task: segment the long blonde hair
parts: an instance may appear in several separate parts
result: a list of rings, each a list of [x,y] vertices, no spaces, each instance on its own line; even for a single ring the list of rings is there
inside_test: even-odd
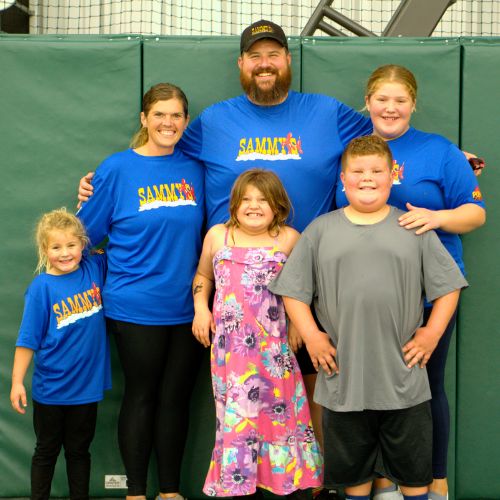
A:
[[[47,254],[49,235],[50,231],[57,230],[72,232],[80,241],[84,248],[89,242],[85,229],[81,221],[73,214],[68,212],[65,207],[43,214],[38,221],[36,228],[36,233],[35,238],[38,251],[38,263],[35,272],[39,273],[49,269]]]

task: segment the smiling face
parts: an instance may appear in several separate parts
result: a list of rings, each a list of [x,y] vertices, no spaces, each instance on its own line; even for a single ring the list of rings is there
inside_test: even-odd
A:
[[[48,234],[46,251],[47,259],[47,274],[60,275],[71,273],[78,268],[82,257],[82,253],[84,246],[82,242],[72,231],[53,229]]]
[[[288,51],[276,41],[269,39],[263,39],[254,43],[247,52],[243,52],[238,60],[238,64],[240,71],[240,81],[244,91],[252,102],[259,105],[275,105],[281,103],[286,99],[291,83],[291,57]]]
[[[255,186],[248,184],[244,192],[240,203],[236,212],[236,217],[240,228],[244,231],[250,234],[258,234],[267,232],[274,219],[275,215],[268,201],[260,190]]]
[[[411,115],[415,109],[415,102],[404,83],[386,81],[379,84],[371,95],[365,97],[366,108],[368,109],[373,124],[374,134],[385,140],[389,140],[397,138],[404,134],[410,128],[410,123]]]
[[[167,100],[161,100],[154,103],[147,114],[141,112],[141,122],[143,127],[147,129],[148,135],[148,140],[144,147],[146,148],[149,155],[156,156],[168,155],[173,153],[175,146],[182,136],[189,122],[189,116],[186,116],[183,104],[179,99],[174,98]]]
[[[360,156],[351,156],[347,158],[345,168],[341,173],[341,179],[344,185],[345,193],[350,205],[356,212],[366,214],[375,214],[386,208],[392,184],[391,168],[387,157],[375,154]]]

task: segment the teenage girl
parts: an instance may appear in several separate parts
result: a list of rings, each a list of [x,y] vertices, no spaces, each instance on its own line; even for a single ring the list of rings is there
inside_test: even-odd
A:
[[[89,483],[91,463],[89,448],[95,432],[97,412],[97,402],[103,399],[103,390],[110,388],[110,373],[109,352],[101,296],[107,264],[103,255],[81,257],[88,240],[82,224],[77,217],[62,208],[43,215],[38,224],[36,236],[39,258],[37,270],[41,273],[33,280],[26,293],[24,311],[15,352],[10,399],[14,410],[25,415],[27,404],[27,395],[23,379],[34,356],[34,370],[32,382],[33,420],[36,437],[36,445],[31,468],[31,499],[49,499],[54,470],[60,450],[64,446],[70,499],[84,499],[89,497]]]
[[[216,442],[203,491],[210,496],[262,496],[261,487],[277,495],[301,495],[299,490],[322,485],[322,458],[313,432],[304,384],[294,355],[288,346],[286,319],[282,300],[267,289],[269,282],[277,276],[299,236],[298,232],[285,225],[290,209],[289,199],[279,178],[271,171],[252,169],[240,175],[232,188],[229,211],[231,219],[225,224],[214,225],[206,235],[199,265],[193,284],[195,308],[193,332],[198,341],[206,347],[210,346],[210,333],[214,334],[211,355],[211,370],[216,409]],[[209,298],[215,282],[213,317],[209,307]]]
[[[417,81],[412,72],[404,67],[396,65],[385,65],[376,69],[369,78],[366,87],[365,103],[373,124],[373,133],[386,141],[394,158],[393,181],[388,203],[408,212],[400,217],[400,225],[419,234],[431,229],[435,229],[441,241],[464,273],[464,266],[460,235],[471,231],[485,223],[484,202],[476,179],[463,153],[444,137],[414,129],[410,123],[417,102]],[[446,359],[456,319],[455,314],[429,360],[427,368],[432,396],[431,405],[433,421],[433,482],[430,488],[429,498],[436,500],[445,500],[448,494],[447,475],[447,458],[450,427],[448,402],[444,388]],[[392,500],[398,497],[389,490],[395,488],[389,483],[378,482],[381,493],[376,493],[376,500]],[[336,202],[338,207],[346,206],[347,201],[341,185],[337,185]],[[430,317],[432,305],[428,303],[425,308],[424,321]]]

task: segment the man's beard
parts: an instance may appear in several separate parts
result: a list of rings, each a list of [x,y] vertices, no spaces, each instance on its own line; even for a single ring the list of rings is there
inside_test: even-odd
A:
[[[244,73],[240,71],[240,82],[244,91],[252,102],[259,105],[273,105],[281,103],[286,97],[290,88],[292,76],[290,66],[286,67],[281,75],[280,75],[276,69],[271,67],[260,67],[255,69],[250,77],[247,77]],[[276,76],[274,85],[267,89],[263,89],[258,86],[255,80],[255,76],[261,72],[269,72]]]

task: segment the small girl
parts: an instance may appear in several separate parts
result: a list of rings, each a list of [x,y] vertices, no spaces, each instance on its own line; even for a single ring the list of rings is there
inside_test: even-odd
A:
[[[216,441],[203,491],[208,495],[221,497],[250,495],[261,498],[260,487],[278,495],[300,496],[299,490],[322,485],[322,458],[313,432],[304,384],[295,358],[287,343],[287,326],[282,300],[267,289],[269,282],[277,276],[299,236],[298,232],[285,225],[291,206],[286,192],[278,177],[271,171],[252,169],[240,174],[232,189],[229,209],[231,218],[227,223],[214,226],[207,233],[193,287],[195,310],[192,333],[206,347],[210,346],[210,332],[214,333],[211,355],[212,382],[216,407]],[[209,298],[215,281],[213,317],[209,309]]]
[[[32,382],[33,416],[36,444],[31,467],[31,498],[49,499],[55,465],[61,448],[64,445],[70,498],[89,498],[90,460],[89,447],[94,436],[97,413],[97,402],[103,399],[103,390],[110,388],[110,371],[109,352],[101,298],[106,266],[104,255],[81,258],[88,240],[83,226],[79,219],[62,208],[43,215],[37,224],[36,239],[39,257],[37,270],[40,274],[33,280],[26,293],[24,311],[15,352],[10,399],[14,410],[22,414],[26,413],[27,399],[24,378],[34,354],[34,370]]]

